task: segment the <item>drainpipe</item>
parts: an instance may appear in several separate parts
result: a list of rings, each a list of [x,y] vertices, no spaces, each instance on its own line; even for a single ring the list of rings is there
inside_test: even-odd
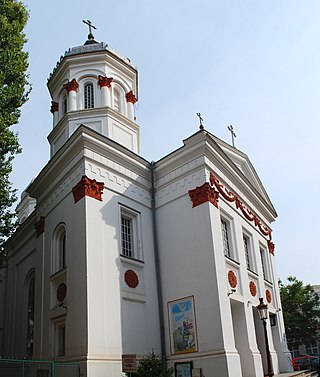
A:
[[[165,336],[163,307],[162,294],[161,273],[159,257],[159,253],[157,233],[155,208],[155,196],[154,175],[155,163],[156,162],[152,161],[150,167],[151,165],[151,203],[152,217],[153,237],[154,243],[155,263],[156,273],[157,287],[157,291],[159,311],[160,329],[161,353],[162,357],[164,360],[166,355],[165,350]]]

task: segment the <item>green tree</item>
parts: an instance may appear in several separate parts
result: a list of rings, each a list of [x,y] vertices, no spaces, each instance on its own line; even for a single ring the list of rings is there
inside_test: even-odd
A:
[[[13,204],[16,200],[16,191],[12,186],[9,177],[12,170],[12,161],[15,155],[21,151],[17,135],[11,130],[11,126],[17,124],[21,113],[21,106],[27,101],[30,90],[27,71],[28,65],[28,53],[22,50],[27,39],[23,31],[26,25],[28,18],[28,13],[25,7],[21,2],[13,0],[0,0],[0,247],[4,240],[11,234],[15,227],[16,223],[16,218],[11,209]]]
[[[165,362],[157,355],[153,352],[151,353],[150,353],[140,360],[137,370],[137,377],[171,377],[173,373],[173,368],[168,368]]]
[[[279,282],[282,307],[286,330],[287,340],[289,345],[295,347],[304,344],[309,344],[319,339],[317,332],[317,326],[320,316],[320,301],[319,297],[315,292],[311,285],[304,285],[302,281],[297,280],[296,277],[288,277],[289,284],[283,285],[281,281]]]

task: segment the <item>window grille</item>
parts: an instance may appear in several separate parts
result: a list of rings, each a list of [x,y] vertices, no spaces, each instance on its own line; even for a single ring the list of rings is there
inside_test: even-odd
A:
[[[244,246],[245,254],[247,269],[252,270],[251,261],[250,263],[250,258],[249,239],[244,234],[243,237],[243,242]]]
[[[221,226],[222,230],[223,244],[224,254],[229,257],[231,257],[231,252],[229,238],[228,229],[228,225],[226,221],[222,219],[221,220]]]
[[[91,83],[89,83],[84,86],[84,105],[85,109],[94,108],[94,91],[93,84]]]
[[[114,90],[114,101],[113,105],[114,109],[115,110],[119,112],[120,112],[120,94],[118,90]]]
[[[54,233],[52,243],[53,241],[52,250],[52,273],[55,273],[65,268],[66,266],[66,229],[64,225],[65,224],[60,224],[56,229]]]
[[[133,232],[132,219],[124,216],[122,214],[121,219],[121,230],[122,250],[122,254],[125,256],[129,257],[133,257],[133,251],[134,253],[133,246]]]
[[[28,312],[27,319],[28,317],[27,330],[27,351],[28,357],[32,357],[33,353],[34,333],[34,314],[35,292],[35,278],[33,275],[29,283],[28,292]]]
[[[263,275],[264,279],[267,279],[266,271],[265,260],[264,255],[265,251],[261,248],[260,247],[260,252],[261,260]]]

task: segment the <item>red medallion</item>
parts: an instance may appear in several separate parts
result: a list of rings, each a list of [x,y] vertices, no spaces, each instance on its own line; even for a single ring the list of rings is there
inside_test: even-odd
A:
[[[132,270],[127,270],[125,273],[124,278],[127,285],[131,288],[135,288],[137,287],[139,283],[139,279],[137,273]]]
[[[67,288],[65,283],[61,283],[61,285],[60,283],[57,289],[57,293],[56,296],[58,301],[60,302],[64,300],[66,296]]]
[[[232,288],[236,288],[237,284],[237,278],[235,274],[231,269],[228,273],[228,280],[229,284],[231,287]]]
[[[250,292],[252,296],[256,296],[257,292],[256,286],[255,282],[251,281],[250,280],[249,286]]]
[[[272,296],[270,291],[268,290],[266,290],[266,299],[268,303],[271,303],[272,299]]]

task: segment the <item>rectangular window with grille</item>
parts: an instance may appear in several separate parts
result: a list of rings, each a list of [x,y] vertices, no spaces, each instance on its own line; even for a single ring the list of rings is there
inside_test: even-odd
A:
[[[243,241],[245,254],[247,269],[252,270],[251,260],[250,255],[250,249],[249,238],[245,235],[243,235]]]
[[[129,257],[133,257],[134,255],[133,242],[133,232],[132,219],[125,216],[125,215],[121,215],[121,233],[122,253],[123,255]]]
[[[141,235],[141,228],[140,221],[141,217],[140,213],[133,210],[130,208],[120,205],[120,230],[121,228],[120,253],[121,255],[126,257],[131,258],[142,260]]]
[[[250,235],[247,231],[243,231],[243,244],[245,256],[246,263],[247,269],[251,271],[256,272],[256,261],[254,252],[254,248],[252,235]]]
[[[66,333],[65,318],[60,318],[59,320],[53,321],[53,338],[54,336],[53,343],[54,348],[53,351],[53,356],[65,356],[66,354]]]
[[[229,225],[226,220],[222,219],[221,220],[221,226],[222,232],[223,244],[224,254],[229,257],[231,257],[231,250],[229,238],[229,231],[228,227]]]
[[[270,281],[271,279],[270,267],[268,258],[268,254],[266,249],[262,247],[260,247],[260,253],[262,269],[264,279]]]

